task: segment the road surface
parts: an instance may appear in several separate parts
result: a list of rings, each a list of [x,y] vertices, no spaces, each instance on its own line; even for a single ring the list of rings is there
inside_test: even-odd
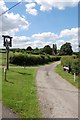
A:
[[[60,63],[61,62],[57,62],[49,65],[42,66],[38,69],[37,78],[36,76],[37,81],[37,85],[38,95],[40,103],[40,106],[42,110],[43,116],[45,118],[78,118],[78,92],[77,88],[76,88],[69,83],[58,75],[59,74],[55,73],[55,70],[54,69],[56,65]]]
[[[1,104],[3,103],[0,101],[0,120],[3,118],[16,118],[20,120],[20,117],[14,112],[9,108]]]

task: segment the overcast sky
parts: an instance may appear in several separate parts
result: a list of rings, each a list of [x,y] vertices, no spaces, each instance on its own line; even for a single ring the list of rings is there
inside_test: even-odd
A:
[[[4,15],[0,16],[0,36],[3,34],[13,36],[13,43],[12,47],[21,48],[27,48],[27,46],[32,46],[32,48],[40,47],[38,48],[44,47],[44,46],[49,44],[52,48],[52,44],[56,43],[59,49],[63,43],[64,44],[66,42],[70,42],[72,45],[73,50],[76,51],[78,50],[78,1],[80,0],[69,0],[70,1],[69,3],[68,0],[66,0],[64,1],[66,2],[60,2],[61,0],[23,0],[23,2],[18,5],[11,10],[5,13]],[[6,1],[1,0],[0,3],[0,14],[8,9],[17,3],[18,2],[12,1],[14,2],[10,2],[10,0],[4,0]],[[0,42],[1,40],[0,48],[4,47],[3,46],[3,41],[1,37]]]

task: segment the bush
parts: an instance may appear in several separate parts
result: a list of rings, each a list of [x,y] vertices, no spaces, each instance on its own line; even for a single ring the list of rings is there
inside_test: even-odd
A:
[[[80,72],[80,64],[79,59],[74,59],[72,63],[72,67],[71,65],[72,69],[71,67],[72,71],[72,75],[74,73],[76,73],[77,76]]]
[[[80,64],[79,59],[75,56],[65,56],[61,58],[61,64],[62,66],[66,66],[70,68],[71,70],[72,75],[74,73],[76,73],[77,76],[80,72]]]
[[[23,65],[21,66],[28,65],[36,65],[47,64],[47,63],[60,60],[61,57],[57,56],[59,57],[55,56],[56,57],[52,56],[54,57],[47,55],[37,55],[27,54],[17,53],[19,54],[14,53],[14,55],[10,57],[10,63],[18,65]]]

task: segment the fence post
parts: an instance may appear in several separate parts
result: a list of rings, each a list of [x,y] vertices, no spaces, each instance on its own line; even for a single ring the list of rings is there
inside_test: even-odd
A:
[[[6,82],[6,76],[7,70],[8,69],[4,68],[4,79]]]

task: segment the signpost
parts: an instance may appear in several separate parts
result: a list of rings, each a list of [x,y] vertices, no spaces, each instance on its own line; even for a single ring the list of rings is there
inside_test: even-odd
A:
[[[4,42],[4,44],[3,44],[6,48],[6,68],[4,70],[4,78],[6,81],[6,73],[9,68],[9,47],[12,47],[12,37],[11,37],[7,35],[2,35]]]
[[[6,48],[6,68],[8,71],[9,67],[9,61],[8,63],[9,57],[9,47],[12,47],[12,37],[6,35],[2,35],[2,36],[4,40],[4,45]]]

